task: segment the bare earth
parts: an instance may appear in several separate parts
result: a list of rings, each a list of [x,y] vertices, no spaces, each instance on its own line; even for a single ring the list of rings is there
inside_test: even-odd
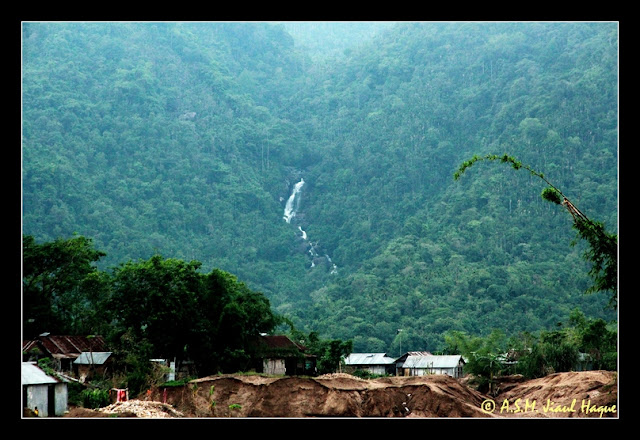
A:
[[[440,375],[405,377],[393,377],[364,380],[345,374],[333,374],[316,377],[268,377],[257,375],[220,375],[198,379],[183,387],[167,388],[165,404],[163,388],[154,389],[150,396],[119,403],[95,411],[79,408],[72,409],[65,417],[134,417],[155,418],[210,417],[288,418],[325,417],[445,417],[449,418],[504,417],[617,417],[617,373],[608,371],[586,371],[554,374],[543,378],[525,381],[517,377],[504,378],[495,397],[487,396],[466,385],[466,381]]]

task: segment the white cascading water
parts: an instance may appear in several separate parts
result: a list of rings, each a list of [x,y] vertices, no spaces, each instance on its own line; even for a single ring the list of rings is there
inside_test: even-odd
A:
[[[284,215],[283,217],[286,222],[289,223],[296,213],[295,209],[297,208],[296,198],[304,184],[304,179],[301,178],[300,182],[296,183],[290,196],[286,203],[284,211]]]
[[[296,216],[296,210],[299,205],[299,200],[298,196],[304,184],[304,179],[301,178],[299,182],[295,184],[291,194],[286,203],[283,217],[286,222],[290,223],[292,218]],[[318,253],[316,251],[316,247],[313,243],[309,242],[309,247],[308,251],[311,258],[311,268],[316,267],[315,259],[319,257]],[[331,274],[337,274],[337,266],[332,261],[328,254],[325,254],[326,261],[331,265]],[[298,230],[301,232],[303,241],[308,241],[307,233],[298,225]]]
[[[325,256],[327,260],[332,266],[330,274],[336,274],[337,272],[337,265],[334,263],[332,261],[328,254],[325,254]]]

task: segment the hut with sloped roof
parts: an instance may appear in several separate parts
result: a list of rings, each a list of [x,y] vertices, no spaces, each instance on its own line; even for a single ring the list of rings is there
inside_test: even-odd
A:
[[[81,382],[84,382],[98,376],[105,377],[108,373],[113,360],[112,352],[83,352],[73,361],[74,371]]]
[[[431,374],[445,374],[455,378],[463,377],[463,369],[465,362],[461,355],[434,355],[428,352],[409,352],[396,360],[397,374],[407,376],[419,376]]]
[[[253,341],[252,345],[254,353],[255,366],[255,370],[266,374],[281,375],[312,375],[316,374],[316,356],[308,353],[306,347],[293,341],[288,337],[284,335],[261,335]]]
[[[50,358],[53,363],[53,367],[58,371],[73,372],[73,362],[79,357],[82,352],[107,352],[106,341],[100,336],[51,335],[50,333],[43,333],[34,339],[23,342],[23,361],[36,361],[42,358]]]
[[[352,373],[357,370],[367,371],[372,374],[382,375],[395,373],[395,358],[387,356],[387,353],[351,353],[344,359],[345,367],[345,372]]]
[[[37,412],[39,417],[63,416],[68,408],[68,396],[67,381],[61,378],[49,375],[42,369],[33,362],[23,362],[21,370],[23,397],[23,406]]]

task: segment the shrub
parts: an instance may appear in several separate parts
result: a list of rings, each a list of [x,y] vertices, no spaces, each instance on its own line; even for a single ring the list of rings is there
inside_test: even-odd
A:
[[[110,404],[110,399],[108,390],[98,389],[86,389],[81,393],[83,401],[83,406],[86,408],[94,409],[106,406]]]

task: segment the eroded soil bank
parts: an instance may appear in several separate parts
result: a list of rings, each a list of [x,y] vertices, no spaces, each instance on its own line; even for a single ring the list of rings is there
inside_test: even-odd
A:
[[[268,377],[257,375],[224,375],[199,378],[182,387],[153,389],[151,394],[110,409],[104,407],[101,412],[82,409],[71,410],[67,417],[109,416],[110,411],[122,411],[121,416],[138,417],[249,417],[253,418],[358,417],[447,417],[451,418],[492,417],[617,417],[617,376],[615,372],[603,371],[559,373],[535,380],[524,381],[521,377],[503,378],[496,396],[487,396],[468,386],[465,381],[442,375],[411,377],[392,377],[364,380],[345,374],[333,374],[316,377]]]

